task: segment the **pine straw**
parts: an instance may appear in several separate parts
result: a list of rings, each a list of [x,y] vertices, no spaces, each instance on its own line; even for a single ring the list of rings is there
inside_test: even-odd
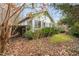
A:
[[[75,40],[70,42],[68,42],[57,44],[50,44],[48,41],[49,38],[45,38],[34,40],[27,40],[26,38],[22,38],[18,37],[20,38],[11,39],[7,45],[7,47],[4,53],[5,55],[9,55],[20,56],[63,56],[61,55],[65,56],[78,55],[79,55],[79,54],[78,54],[75,52],[71,52],[69,49],[76,46],[78,42],[79,41]]]

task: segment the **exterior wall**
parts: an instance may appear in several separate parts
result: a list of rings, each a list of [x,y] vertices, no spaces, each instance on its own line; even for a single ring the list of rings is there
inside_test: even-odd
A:
[[[52,27],[52,23],[50,19],[47,17],[46,18],[43,16],[39,18],[37,17],[32,20],[32,29],[33,33],[34,31],[39,29],[42,28],[48,27]],[[36,27],[36,24],[38,26],[38,22],[37,24],[35,23],[40,21],[41,22],[40,26],[41,27]]]
[[[35,29],[35,23],[33,19],[32,21],[32,29],[33,33]]]

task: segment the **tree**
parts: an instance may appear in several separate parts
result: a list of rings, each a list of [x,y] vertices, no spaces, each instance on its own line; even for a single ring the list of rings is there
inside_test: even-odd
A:
[[[51,16],[48,14],[47,10],[41,10],[41,12],[33,13],[29,13],[28,16],[27,16],[24,18],[20,20],[17,19],[21,19],[19,17],[21,12],[27,7],[28,7],[29,4],[19,4],[7,3],[9,4],[5,3],[7,4],[0,4],[0,7],[2,11],[0,14],[1,14],[0,17],[1,17],[0,22],[0,46],[1,44],[0,49],[0,54],[3,55],[6,45],[9,40],[9,38],[13,37],[14,36],[16,35],[14,34],[13,34],[18,27],[19,26],[18,25],[27,20],[31,21],[33,17],[36,17],[38,13],[39,14],[44,14],[50,17],[51,20]],[[12,30],[12,26],[15,25],[17,26],[14,30]],[[32,4],[30,4],[32,8],[35,8],[35,6],[32,2]]]
[[[79,5],[77,4],[56,4],[56,8],[61,10],[62,12],[65,16],[65,18],[63,18],[60,22],[64,23],[65,24],[69,25],[70,29],[70,31],[69,32],[73,35],[79,37],[79,26],[78,28],[79,22],[79,11],[78,11],[79,9]],[[76,25],[75,26],[75,24],[76,24]]]
[[[71,18],[72,18],[72,22],[74,19],[75,21],[79,21],[79,10],[78,12],[79,8],[79,5],[75,4],[69,4],[65,3],[67,4],[56,4],[56,8],[61,10],[64,15],[66,15],[66,17]]]
[[[1,7],[5,10],[5,15],[0,16],[4,18],[1,19],[0,26],[0,54],[3,55],[4,51],[5,48],[8,41],[9,41],[9,37],[10,38],[13,36],[12,33],[13,32],[15,31],[12,31],[12,25],[16,24],[15,23],[16,20],[17,22],[17,19],[22,11],[23,11],[25,4],[23,4],[20,6],[18,8],[16,4],[12,4],[8,3],[10,4],[0,4],[0,6],[3,6]],[[31,17],[29,16],[25,18],[26,20]],[[18,26],[19,22],[20,22],[22,21],[18,21],[16,25]],[[7,8],[4,8],[2,7],[6,7]]]

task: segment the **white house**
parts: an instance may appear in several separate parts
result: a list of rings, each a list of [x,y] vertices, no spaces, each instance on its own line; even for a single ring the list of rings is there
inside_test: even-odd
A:
[[[29,10],[27,13],[28,13],[27,15],[25,15],[25,16],[28,16],[28,14],[32,13],[33,16],[33,18],[31,19],[30,23],[29,20],[27,20],[21,23],[21,25],[25,25],[28,26],[30,24],[31,25],[31,29],[33,31],[37,30],[42,28],[45,28],[45,27],[52,27],[53,26],[53,20],[49,12],[47,9],[42,11],[42,12],[41,9],[35,9],[35,10],[33,9],[33,10],[31,10],[31,11]],[[24,15],[23,16],[24,16]]]
[[[49,13],[48,12],[48,11],[44,12],[39,12],[33,13],[34,17],[32,18],[30,22],[29,21],[30,19],[25,21],[20,24],[22,25],[26,25],[27,27],[30,23],[31,27],[31,30],[34,32],[36,30],[47,27],[52,27],[53,25],[53,20]],[[47,13],[46,15],[44,14]]]
[[[51,27],[53,26],[53,24],[49,17],[48,17],[44,15],[39,16],[41,17],[38,16],[33,18],[32,23],[32,31],[40,29],[40,28]]]

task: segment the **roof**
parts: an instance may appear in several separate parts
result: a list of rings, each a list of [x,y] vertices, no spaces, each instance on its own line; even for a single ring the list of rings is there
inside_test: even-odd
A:
[[[50,11],[48,11],[48,9],[42,11],[41,8],[26,8],[23,12],[24,14],[23,15],[25,18],[28,14],[32,13],[33,17],[35,17],[40,14],[42,13],[50,18],[51,21],[54,22],[52,17],[50,13]]]

